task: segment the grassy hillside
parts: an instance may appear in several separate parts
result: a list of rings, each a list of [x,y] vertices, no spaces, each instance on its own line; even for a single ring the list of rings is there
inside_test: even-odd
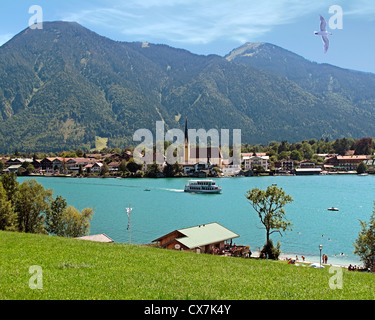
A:
[[[333,290],[329,288],[329,280],[331,276],[328,269],[315,269],[299,266],[289,265],[285,262],[224,257],[172,251],[142,246],[122,244],[108,244],[40,235],[0,232],[0,255],[2,259],[0,266],[0,300],[47,299],[150,299],[154,300],[223,299],[243,300],[274,299],[374,299],[375,275],[364,273],[343,271],[343,290]],[[29,289],[29,266],[39,265],[43,272],[43,289]]]

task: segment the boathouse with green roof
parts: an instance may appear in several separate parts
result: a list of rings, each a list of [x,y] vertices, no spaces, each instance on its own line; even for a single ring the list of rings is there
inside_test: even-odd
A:
[[[210,253],[214,248],[223,249],[226,241],[239,237],[240,236],[223,226],[215,222],[214,223],[204,224],[182,229],[175,230],[153,241],[159,244],[163,248],[179,250],[185,250],[206,253]]]

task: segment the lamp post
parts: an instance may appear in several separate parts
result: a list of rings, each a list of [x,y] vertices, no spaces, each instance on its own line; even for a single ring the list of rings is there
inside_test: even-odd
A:
[[[321,245],[319,245],[320,255],[320,268],[321,266],[321,254],[323,246]]]
[[[127,229],[129,232],[129,243],[131,243],[131,213],[132,209],[130,203],[128,208],[126,208],[128,219],[128,224]]]

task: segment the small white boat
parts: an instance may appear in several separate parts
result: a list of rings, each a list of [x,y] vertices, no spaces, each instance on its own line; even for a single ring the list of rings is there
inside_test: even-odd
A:
[[[339,211],[339,209],[334,207],[330,207],[332,208],[328,208],[327,210],[332,211]]]
[[[198,193],[203,193],[216,194],[221,193],[222,190],[220,186],[217,186],[215,181],[213,180],[190,180],[188,184],[186,185],[184,190],[185,192]]]

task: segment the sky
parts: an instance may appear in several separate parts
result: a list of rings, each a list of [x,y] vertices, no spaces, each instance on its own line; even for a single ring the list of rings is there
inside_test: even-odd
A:
[[[114,40],[130,42],[137,41],[164,44],[188,50],[193,53],[206,55],[213,54],[223,56],[246,42],[267,42],[277,45],[318,63],[327,63],[345,68],[375,73],[375,2],[370,0],[220,0],[59,0],[15,0],[11,1],[2,1],[0,16],[0,46],[8,41],[14,36],[29,26],[30,20],[34,20],[36,12],[30,9],[32,5],[39,5],[43,21],[74,21],[99,34]],[[313,33],[319,30],[319,13],[327,19],[328,31],[333,33],[329,50],[324,55],[322,40]]]

